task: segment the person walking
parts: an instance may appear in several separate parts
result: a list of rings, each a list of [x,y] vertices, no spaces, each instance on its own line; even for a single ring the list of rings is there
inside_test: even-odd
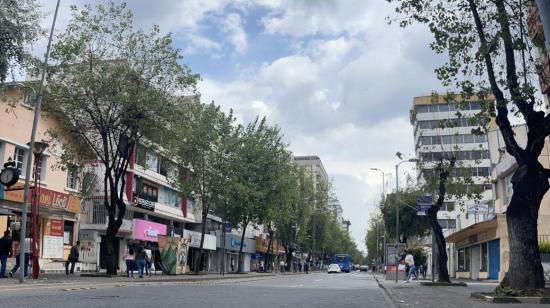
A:
[[[280,271],[283,275],[285,271],[285,262],[282,260],[281,259],[279,266],[280,264]]]
[[[126,254],[124,258],[125,260],[127,277],[133,277],[133,273],[134,255],[134,250],[132,247],[128,247]]]
[[[9,230],[4,231],[4,235],[0,240],[0,261],[1,265],[0,270],[0,278],[7,278],[6,273],[6,268],[7,258],[12,256],[12,241]]]
[[[146,265],[146,255],[145,250],[142,245],[139,245],[136,250],[135,259],[136,263],[138,267],[139,278],[143,278],[144,270],[144,269]]]
[[[32,251],[31,244],[32,242],[30,238],[26,238],[24,239],[25,243],[24,260],[24,276],[27,277],[28,275],[28,271],[31,252]],[[20,252],[21,245],[19,245],[18,248],[18,252],[16,256],[16,263],[15,265],[9,273],[10,277],[13,278],[15,274],[20,267],[20,256],[21,250]]]
[[[418,280],[418,275],[416,271],[416,268],[414,262],[414,258],[413,256],[409,251],[406,255],[405,259],[405,263],[409,266],[409,270],[408,275],[407,282],[411,282],[416,275],[417,282]]]
[[[426,262],[424,262],[421,268],[421,272],[423,279],[425,279],[427,274],[427,271],[428,267]]]
[[[78,262],[79,257],[80,241],[77,241],[75,245],[71,247],[67,262],[66,261],[65,267],[66,271],[66,275],[73,274],[74,274],[74,269],[76,262]],[[69,263],[71,266],[70,273],[69,271]]]

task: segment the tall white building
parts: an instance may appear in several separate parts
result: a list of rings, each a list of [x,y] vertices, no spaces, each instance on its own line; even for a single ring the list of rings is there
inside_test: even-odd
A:
[[[489,180],[491,169],[487,134],[477,135],[472,134],[472,130],[479,126],[472,124],[471,118],[481,110],[480,103],[474,100],[460,105],[461,117],[457,116],[457,105],[453,103],[446,103],[442,95],[434,104],[432,95],[414,97],[411,113],[411,123],[414,129],[415,151],[416,155],[422,162],[417,174],[419,183],[423,183],[427,172],[432,172],[442,157],[455,157],[457,161],[457,172],[464,171],[473,177],[475,185],[483,191],[481,203],[466,199],[462,204],[453,200],[446,201],[438,216],[438,218],[446,236],[475,223],[483,221],[491,217],[494,210],[492,203],[492,189]],[[457,95],[456,100],[461,98]]]

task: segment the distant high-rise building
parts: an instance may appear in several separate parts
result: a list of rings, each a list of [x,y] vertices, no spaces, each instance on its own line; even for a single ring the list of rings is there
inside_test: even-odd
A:
[[[311,155],[309,156],[294,156],[294,160],[297,165],[303,167],[306,172],[310,175],[314,182],[314,186],[317,191],[324,190],[328,189],[329,179],[321,160],[318,156]]]

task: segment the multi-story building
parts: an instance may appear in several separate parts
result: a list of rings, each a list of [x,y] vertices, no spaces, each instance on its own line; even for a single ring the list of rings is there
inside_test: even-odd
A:
[[[348,220],[343,219],[341,222],[341,227],[342,231],[349,235],[351,222]]]
[[[30,154],[28,144],[30,140],[31,130],[34,114],[34,104],[31,90],[26,91],[22,88],[10,88],[0,96],[0,107],[3,111],[0,115],[0,162],[4,163],[11,159],[16,165],[20,172],[19,181],[7,189],[0,184],[0,234],[9,229],[17,242],[14,246],[14,255],[19,240],[21,223],[23,212],[23,186],[26,170],[31,167],[31,196],[35,187],[39,186],[38,236],[37,241],[39,262],[41,271],[49,272],[54,271],[64,271],[64,262],[67,258],[71,246],[76,243],[78,236],[79,214],[81,210],[81,199],[79,195],[81,175],[76,166],[61,169],[57,167],[61,162],[59,147],[53,142],[48,134],[48,130],[58,127],[59,123],[55,117],[43,112],[38,122],[36,141],[47,141],[49,145],[40,157],[38,164],[38,177],[34,179],[34,158],[31,166],[27,166],[27,159]],[[30,215],[28,215],[26,230],[29,237],[32,227]],[[10,258],[8,263],[16,262],[14,258]]]
[[[456,165],[458,169],[473,177],[477,189],[482,192],[482,202],[472,202],[466,200],[463,205],[456,200],[447,200],[439,213],[438,218],[445,234],[449,234],[475,223],[486,219],[492,215],[488,212],[492,211],[492,197],[491,186],[488,180],[491,168],[487,138],[486,134],[472,134],[472,130],[478,127],[471,119],[481,108],[479,103],[473,100],[461,105],[461,117],[457,116],[457,105],[453,103],[447,103],[441,95],[434,103],[432,95],[414,97],[413,107],[411,111],[411,120],[414,130],[415,149],[416,155],[421,161],[417,174],[419,183],[424,182],[428,171],[432,172],[442,157],[454,157],[457,161]],[[480,203],[486,203],[480,207]]]
[[[474,189],[481,193],[481,200],[458,200],[451,198],[447,199],[437,216],[445,237],[474,224],[494,217],[494,207],[492,201],[492,189],[489,179],[491,168],[489,157],[489,149],[486,134],[472,134],[472,130],[478,127],[472,119],[481,109],[480,103],[475,100],[464,102],[458,95],[454,97],[459,103],[446,101],[443,95],[436,97],[430,95],[414,97],[411,113],[411,124],[413,124],[416,156],[421,160],[417,173],[417,179],[419,183],[425,182],[428,173],[433,171],[443,157],[456,158],[457,174],[463,173],[473,177],[475,187],[469,186],[464,189]],[[450,242],[448,249],[450,274],[454,275],[456,258],[453,258],[454,244]],[[426,239],[427,246],[431,247],[429,239]],[[461,115],[457,115],[458,108]],[[431,263],[431,250],[429,254]]]
[[[310,175],[314,182],[314,187],[316,191],[320,191],[328,188],[329,181],[328,176],[322,163],[321,159],[317,156],[294,156],[294,162],[299,166],[303,167],[307,174]]]

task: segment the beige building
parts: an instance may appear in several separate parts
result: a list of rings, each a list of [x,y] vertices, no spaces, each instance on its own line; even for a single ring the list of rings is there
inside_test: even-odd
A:
[[[514,172],[517,168],[517,164],[514,158],[505,151],[505,145],[499,129],[494,127],[489,133],[489,145],[492,169],[491,177],[493,184],[493,190],[496,219],[475,224],[448,237],[447,241],[456,244],[454,254],[457,259],[456,278],[462,278],[495,279],[502,280],[508,268],[509,260],[509,252],[508,235],[506,221],[506,209],[510,201],[513,191],[511,180]],[[547,193],[542,201],[539,211],[538,230],[539,238],[548,237],[550,233],[550,193]],[[525,146],[527,139],[527,129],[525,125],[520,125],[513,128],[519,145]],[[545,168],[550,168],[550,143],[548,138],[539,160]]]
[[[58,126],[55,116],[43,112],[38,124],[36,141],[48,141],[50,146],[46,149],[39,163],[40,202],[39,211],[39,235],[38,246],[41,270],[46,271],[53,271],[64,270],[63,260],[67,258],[70,248],[77,241],[78,233],[78,220],[81,204],[81,200],[78,194],[79,184],[77,168],[62,169],[57,166],[60,161],[61,147],[53,143],[47,131]],[[19,181],[8,189],[0,184],[0,233],[10,229],[18,237],[23,208],[23,187],[25,171],[34,166],[27,166],[26,162],[29,152],[27,144],[30,140],[31,128],[34,114],[33,101],[27,91],[19,89],[8,89],[0,95],[0,107],[3,111],[0,116],[0,161],[5,164],[10,158],[14,161],[21,174]],[[31,229],[29,214],[27,230]],[[31,187],[37,183],[31,177]],[[14,262],[14,258],[9,261]]]

